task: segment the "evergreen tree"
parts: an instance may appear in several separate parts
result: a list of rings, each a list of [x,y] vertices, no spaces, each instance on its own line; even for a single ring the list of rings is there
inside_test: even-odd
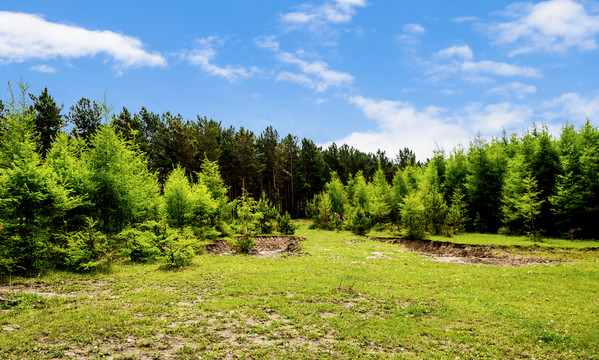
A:
[[[143,219],[151,218],[156,215],[157,202],[159,189],[156,179],[148,170],[146,161],[141,154],[129,148],[126,142],[120,139],[112,127],[104,125],[100,127],[90,140],[90,150],[84,154],[84,160],[88,163],[90,170],[90,180],[93,190],[89,196],[94,205],[95,217],[99,220],[104,232],[120,231],[124,225]]]
[[[192,190],[191,186],[183,168],[177,166],[169,175],[166,180],[164,186],[165,207],[166,213],[170,223],[180,229],[185,225],[190,218],[193,205]]]
[[[74,127],[72,131],[72,134],[77,137],[86,140],[90,139],[93,134],[98,130],[102,122],[102,106],[95,101],[91,102],[88,98],[81,98],[75,105],[71,106],[69,113],[66,118]]]
[[[30,106],[30,111],[34,112],[35,116],[33,120],[34,130],[38,137],[39,145],[39,152],[44,159],[54,139],[64,125],[64,122],[60,113],[62,108],[57,106],[54,100],[48,93],[47,86],[37,98],[31,94],[29,95],[34,104]]]
[[[425,209],[418,194],[413,193],[406,196],[401,206],[401,216],[403,227],[402,233],[404,237],[410,238],[423,239],[426,234],[426,218]]]
[[[582,178],[580,164],[580,158],[581,152],[579,136],[573,125],[567,123],[562,129],[559,143],[560,155],[560,161],[562,170],[557,179],[554,195],[549,200],[552,206],[553,213],[557,219],[557,225],[559,230],[571,238],[578,235],[583,232],[585,211],[584,202],[586,195],[586,190]]]
[[[55,177],[49,168],[42,164],[40,156],[36,151],[34,120],[35,115],[30,109],[26,94],[28,86],[20,81],[20,97],[18,101],[13,97],[8,105],[8,112],[2,122],[2,127],[6,130],[0,140],[0,223],[2,227],[0,234],[0,273],[26,272],[43,269],[49,259],[50,254],[48,250],[52,233],[53,220],[66,208],[75,203],[63,187],[55,181]]]
[[[493,154],[490,146],[479,137],[472,142],[468,155],[469,161],[469,172],[466,185],[471,218],[481,220],[476,226],[478,231],[487,232],[493,232],[497,230],[499,226],[499,222],[501,191],[503,179],[503,170],[501,160],[497,154]]]
[[[370,192],[371,196],[369,204],[370,214],[374,223],[377,224],[384,224],[391,221],[391,213],[393,201],[392,193],[389,184],[387,183],[386,176],[381,166],[375,173],[372,181],[370,184]]]

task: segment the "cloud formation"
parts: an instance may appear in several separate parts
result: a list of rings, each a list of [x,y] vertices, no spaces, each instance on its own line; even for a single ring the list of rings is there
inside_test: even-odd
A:
[[[445,109],[433,106],[418,108],[410,103],[390,100],[367,98],[359,95],[347,98],[348,103],[357,107],[367,118],[375,121],[376,128],[369,131],[352,133],[345,137],[334,141],[338,144],[345,143],[361,150],[374,153],[380,149],[385,151],[388,155],[393,156],[402,148],[407,147],[415,152],[419,160],[424,160],[431,157],[434,149],[438,146],[449,151],[460,145],[467,146],[472,139],[478,134],[487,138],[498,135],[504,129],[508,131],[521,131],[523,126],[530,123],[533,113],[533,108],[526,105],[511,104],[506,102],[495,104],[472,103],[460,109],[450,112]],[[329,146],[330,142],[322,145]]]
[[[490,25],[489,29],[496,42],[500,44],[515,45],[516,49],[511,51],[511,55],[541,51],[562,53],[571,48],[576,48],[580,50],[593,50],[597,48],[596,36],[599,32],[599,15],[588,13],[583,4],[570,0],[550,0],[535,4],[527,3],[518,3],[507,8],[506,13],[515,20]]]
[[[547,121],[557,120],[561,122],[567,120],[576,123],[583,123],[587,118],[597,121],[599,118],[599,95],[595,95],[594,97],[586,97],[577,93],[569,92],[550,100],[546,101],[541,104],[541,116]]]
[[[403,29],[404,33],[421,34],[426,32],[425,28],[422,25],[414,23],[410,23],[403,26]]]
[[[259,71],[256,66],[248,68],[243,66],[237,66],[227,65],[223,67],[214,64],[213,61],[217,54],[213,47],[224,45],[225,39],[213,36],[212,37],[202,38],[198,40],[199,48],[182,54],[182,57],[186,59],[192,65],[197,66],[210,75],[224,78],[231,82],[240,79],[248,78]]]
[[[376,121],[376,127],[373,131],[361,132],[355,132],[334,142],[341,144],[345,143],[361,150],[374,153],[379,149],[384,150],[392,158],[401,148],[408,147],[416,153],[419,160],[424,160],[431,156],[436,144],[449,150],[460,143],[469,141],[470,133],[464,129],[445,114],[445,109],[431,106],[423,109],[419,109],[408,103],[389,100],[378,100],[357,95],[347,98],[349,103],[357,107],[368,118]]]
[[[279,19],[285,24],[293,28],[305,26],[309,28],[316,27],[328,24],[338,24],[350,22],[355,14],[355,8],[366,6],[366,0],[335,0],[333,1],[328,1],[323,4],[318,6],[306,3],[299,6],[297,11],[282,14]]]
[[[291,65],[299,68],[299,73],[286,70],[279,71],[276,76],[276,81],[285,81],[295,83],[314,90],[321,93],[331,87],[341,87],[350,85],[354,82],[354,77],[347,73],[334,70],[325,62],[319,60],[310,62],[303,59],[298,55],[289,52],[281,51],[279,45],[274,36],[261,36],[254,39],[254,43],[257,47],[270,50],[275,53],[274,57],[281,65]]]
[[[30,67],[30,70],[36,71],[44,73],[52,73],[56,72],[56,69],[53,67],[43,64],[41,65],[37,65]]]
[[[0,11],[0,63],[22,62],[37,59],[42,59],[91,57],[103,53],[113,59],[119,67],[125,68],[137,66],[146,66],[153,67],[166,65],[166,59],[160,54],[156,52],[150,53],[144,50],[141,41],[136,38],[109,31],[89,30],[79,27],[50,22],[39,16],[23,13]]]
[[[435,53],[433,61],[424,63],[428,73],[434,79],[444,78],[450,75],[460,74],[467,80],[471,82],[479,82],[489,80],[484,76],[517,77],[521,77],[538,78],[542,77],[542,73],[536,68],[509,64],[504,62],[498,62],[489,60],[473,61],[474,54],[468,45],[462,45],[442,49]]]
[[[495,87],[489,90],[488,93],[494,94],[506,97],[513,96],[517,97],[519,99],[524,99],[528,95],[534,94],[537,90],[536,86],[532,85],[523,84],[519,82],[511,82],[506,84]]]

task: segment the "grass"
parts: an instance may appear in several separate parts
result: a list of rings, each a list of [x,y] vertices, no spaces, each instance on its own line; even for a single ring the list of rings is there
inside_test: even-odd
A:
[[[12,298],[21,299],[19,305],[0,310],[0,359],[51,358],[177,359],[244,358],[401,358],[411,359],[446,358],[557,358],[562,359],[599,358],[599,251],[580,251],[584,243],[569,246],[556,240],[546,240],[538,245],[562,248],[555,256],[576,259],[567,262],[522,267],[478,266],[437,262],[393,244],[361,239],[349,233],[312,230],[303,222],[295,234],[307,238],[302,244],[307,255],[271,258],[265,257],[204,255],[196,257],[192,266],[176,271],[162,271],[155,265],[117,265],[108,273],[89,275],[54,272],[36,279],[13,279]],[[525,246],[527,240],[497,236],[468,234],[449,239],[455,242]]]

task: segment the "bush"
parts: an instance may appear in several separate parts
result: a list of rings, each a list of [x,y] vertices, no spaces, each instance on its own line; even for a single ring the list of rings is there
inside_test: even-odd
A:
[[[140,263],[153,263],[160,257],[160,250],[156,245],[158,240],[156,234],[150,231],[142,231],[138,229],[127,229],[118,234],[115,239],[120,245],[120,255],[124,257],[127,260]]]
[[[250,250],[254,247],[256,243],[255,239],[250,236],[249,237],[249,233],[239,237],[230,245],[234,248],[233,249],[240,253],[245,254],[249,253]]]
[[[349,228],[351,232],[357,235],[362,236],[371,230],[372,226],[372,222],[369,214],[363,210],[361,206],[357,206],[351,214]]]
[[[167,269],[175,269],[191,265],[192,262],[195,255],[195,250],[196,240],[189,231],[181,232],[178,230],[167,229],[164,239],[160,243],[162,250],[162,259],[164,263],[160,268]]]
[[[108,268],[110,265],[113,257],[113,253],[108,245],[106,236],[100,232],[93,229],[96,223],[92,218],[87,218],[88,228],[85,232],[78,232],[67,235],[67,248],[63,251],[64,257],[64,264],[67,269],[78,272],[91,272]]]
[[[284,215],[277,215],[277,230],[281,233],[287,235],[292,235],[295,233],[296,227],[291,221],[291,219],[290,214],[286,211]]]
[[[401,216],[404,227],[402,231],[402,236],[409,238],[415,238],[420,239],[426,237],[426,215],[424,206],[421,203],[417,194],[412,194],[405,197],[402,205],[401,206]]]

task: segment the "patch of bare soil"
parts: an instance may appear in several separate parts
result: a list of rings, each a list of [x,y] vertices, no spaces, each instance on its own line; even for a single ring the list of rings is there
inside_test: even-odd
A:
[[[254,238],[256,242],[255,246],[249,251],[249,255],[258,256],[279,256],[283,254],[303,254],[300,242],[305,240],[305,238],[293,236],[256,236]],[[236,252],[225,240],[218,240],[206,246],[205,253],[210,254],[218,254],[222,255],[227,254],[235,254]]]
[[[479,245],[472,245],[421,239],[391,238],[373,238],[376,240],[396,243],[420,254],[434,257],[436,261],[449,263],[470,264],[519,266],[543,264],[560,262],[563,260],[523,256],[506,251],[506,249],[499,246]]]

